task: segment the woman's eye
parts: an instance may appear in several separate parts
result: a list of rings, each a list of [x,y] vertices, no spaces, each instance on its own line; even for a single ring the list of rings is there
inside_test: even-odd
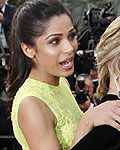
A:
[[[74,40],[75,39],[77,35],[76,32],[74,32],[70,34],[68,38],[71,40]]]
[[[50,44],[51,44],[55,45],[59,43],[60,41],[60,39],[56,38],[52,40],[51,39]]]

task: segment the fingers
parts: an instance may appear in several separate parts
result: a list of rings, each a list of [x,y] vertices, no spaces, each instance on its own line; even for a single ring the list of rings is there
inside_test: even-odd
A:
[[[120,124],[117,122],[120,122],[120,100],[117,100],[113,101],[108,101],[101,104],[95,107],[96,108],[91,110],[92,112],[91,114],[95,115],[92,117],[94,118],[93,123],[94,126],[103,125],[109,125],[119,130],[120,132]]]
[[[116,123],[114,124],[118,123],[116,124],[120,126],[120,111],[119,114],[116,110],[115,112],[114,110],[112,120]]]
[[[111,102],[115,103],[115,107],[116,106],[120,108],[120,100],[115,100]]]
[[[115,121],[115,126],[116,124],[117,122],[117,124],[116,128],[118,126],[119,128],[120,124],[120,101],[117,101],[115,107],[112,108],[113,116],[113,121]]]
[[[107,108],[108,112],[106,113],[108,113],[108,117],[105,119],[109,119],[106,121],[106,124],[110,125],[120,131],[120,100],[116,100],[114,101],[110,101],[107,103],[105,104],[108,106],[105,106],[109,108]]]
[[[110,110],[115,114],[120,117],[120,107],[118,106],[119,107],[115,107]]]
[[[120,131],[120,123],[119,125],[118,121],[112,121],[107,125],[109,125],[115,128],[119,131]]]

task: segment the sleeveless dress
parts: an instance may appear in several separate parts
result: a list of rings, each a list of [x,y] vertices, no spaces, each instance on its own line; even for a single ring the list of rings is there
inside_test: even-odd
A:
[[[29,147],[19,126],[18,121],[18,112],[19,106],[23,99],[29,96],[33,96],[38,98],[45,102],[57,118],[57,125],[55,129],[56,135],[60,143],[61,149],[62,150],[69,150],[71,145],[74,138],[77,127],[82,115],[82,112],[78,106],[75,99],[70,90],[64,78],[60,78],[60,84],[57,86],[50,85],[46,83],[40,82],[40,81],[29,78],[28,77],[22,86],[21,86],[16,94],[14,101],[13,99],[13,104],[12,109],[11,116],[13,127],[14,134],[19,143],[22,145],[23,150],[29,150]]]

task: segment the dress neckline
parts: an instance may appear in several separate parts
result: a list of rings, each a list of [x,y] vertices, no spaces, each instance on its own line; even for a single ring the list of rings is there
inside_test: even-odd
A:
[[[54,87],[55,88],[56,87],[60,87],[61,83],[61,79],[60,77],[59,85],[55,86],[55,85],[50,84],[40,81],[39,80],[28,77],[26,80],[29,80],[34,81],[40,84],[43,84],[47,86]]]

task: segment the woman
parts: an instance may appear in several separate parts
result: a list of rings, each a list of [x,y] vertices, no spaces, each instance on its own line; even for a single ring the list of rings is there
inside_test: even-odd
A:
[[[120,72],[120,24],[119,26],[120,21],[120,17],[118,17],[115,21],[114,20],[106,30],[102,37],[97,47],[97,54],[98,52],[97,58],[98,68],[99,82],[97,92],[98,97],[103,100],[101,102],[105,101],[105,99],[103,98],[107,97],[107,99],[119,99],[120,95],[119,96],[120,82],[120,78],[119,80]]]
[[[100,98],[102,103],[107,101],[120,99],[120,73],[120,17],[119,17],[113,21],[108,27],[102,36],[98,45],[97,46],[97,55],[98,73],[98,77],[99,79],[97,91],[98,98]],[[120,148],[120,132],[114,128],[107,125],[102,126],[96,127],[80,141],[79,142],[73,149],[76,150],[82,149],[87,150],[93,149],[102,150],[119,150]],[[120,123],[117,119],[116,121],[119,125]]]
[[[120,127],[114,120],[120,121],[119,113],[111,111],[112,107],[120,109],[118,106],[120,103],[119,101],[113,102],[107,102],[99,107],[92,110],[84,114],[81,119],[82,113],[79,108],[64,78],[72,74],[74,69],[73,65],[74,57],[77,47],[76,32],[72,22],[72,18],[70,16],[68,12],[63,6],[61,2],[57,0],[34,0],[27,2],[18,9],[14,16],[12,25],[12,29],[10,38],[11,48],[11,69],[10,75],[9,88],[8,92],[10,97],[14,98],[12,108],[12,112],[11,114],[12,118],[13,128],[15,136],[21,145],[24,150],[67,150],[86,134],[95,126],[106,123],[117,128],[119,131]],[[93,119],[93,115],[95,112],[99,117]],[[104,115],[100,115],[106,108],[106,111]],[[113,116],[111,119],[111,115]],[[78,126],[78,130],[76,130]]]

